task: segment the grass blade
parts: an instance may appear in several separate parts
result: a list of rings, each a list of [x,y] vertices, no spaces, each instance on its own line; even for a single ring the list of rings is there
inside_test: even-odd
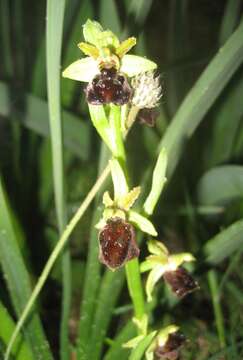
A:
[[[47,27],[46,34],[47,38],[46,42],[47,66],[47,83],[50,123],[50,127],[52,150],[54,187],[55,203],[59,231],[60,235],[64,230],[67,222],[66,213],[66,208],[64,192],[63,148],[62,126],[61,119],[60,92],[60,76],[61,50],[63,26],[65,5],[65,0],[47,0]],[[70,254],[67,247],[62,256],[63,285],[61,325],[60,334],[60,356],[62,360],[68,360],[70,356],[68,326],[71,298],[71,281]]]
[[[0,178],[0,261],[7,284],[12,303],[17,314],[19,317],[31,294],[31,289],[29,277],[20,252],[18,246],[14,227],[11,219],[11,215],[5,192],[3,188],[3,185]],[[52,358],[39,318],[33,311],[27,325],[25,326],[24,331],[25,337],[32,350],[34,356],[39,359],[46,360],[51,360]]]
[[[204,71],[179,108],[173,120],[169,126],[160,144],[160,149],[164,147],[168,155],[168,173],[171,174],[175,168],[182,151],[184,143],[193,133],[207,112],[237,69],[238,69],[243,60],[243,23],[242,21],[237,29],[231,36],[227,42],[219,51]]]
[[[223,17],[220,32],[219,41],[220,45],[223,45],[227,40],[235,29],[240,18],[240,16],[241,0],[227,0],[225,8],[224,16]]]
[[[215,271],[211,270],[208,274],[208,280],[212,298],[215,317],[218,336],[221,348],[225,347],[226,343],[225,342],[225,335],[224,326],[223,315],[221,306],[220,301],[220,295],[218,285],[217,275]]]
[[[15,324],[9,314],[7,310],[3,305],[0,301],[0,304],[0,340],[6,345],[7,345],[14,330],[15,326]],[[25,343],[21,336],[18,336],[12,352],[15,357],[16,360],[34,360],[33,354],[30,347],[29,347],[27,343]]]

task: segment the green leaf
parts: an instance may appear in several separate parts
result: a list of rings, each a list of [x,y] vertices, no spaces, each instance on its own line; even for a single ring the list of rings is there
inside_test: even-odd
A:
[[[153,339],[156,334],[156,330],[145,337],[139,344],[131,353],[129,357],[129,360],[140,360],[144,358],[144,354],[146,350],[151,343]]]
[[[149,71],[154,70],[157,68],[157,64],[143,57],[134,55],[124,55],[122,59],[121,60],[121,64],[120,71],[126,74],[127,76],[132,77],[141,73]]]
[[[97,61],[90,57],[86,57],[81,59],[74,62],[65,69],[62,73],[63,77],[78,81],[85,82],[90,82],[94,77],[96,75],[99,73],[99,70]]]
[[[221,166],[211,169],[203,175],[198,185],[198,196],[200,204],[205,205],[223,205],[237,198],[243,198],[243,166],[231,165],[224,165],[226,166]]]
[[[219,42],[222,45],[226,42],[235,29],[239,20],[241,15],[240,12],[241,4],[241,0],[227,0],[226,2],[224,15],[223,18],[220,31]]]
[[[158,157],[154,171],[153,170],[152,184],[150,192],[144,204],[144,210],[147,215],[152,215],[152,214],[160,196],[166,181],[165,172],[166,174],[167,160],[167,156],[166,152],[164,148],[162,148]]]
[[[136,225],[140,230],[148,234],[153,236],[157,236],[158,235],[156,230],[154,226],[151,221],[150,222],[147,218],[132,210],[130,210],[129,213],[129,221],[130,221]]]
[[[0,304],[0,340],[6,345],[7,345],[14,330],[15,326],[15,324],[9,314],[7,310],[3,305],[0,301]],[[32,352],[31,349],[26,342],[24,342],[23,338],[19,335],[13,347],[12,353],[16,360],[34,360],[34,357]]]
[[[59,234],[61,235],[67,224],[67,217],[66,202],[64,186],[63,140],[63,131],[61,115],[60,83],[61,77],[60,71],[62,39],[65,5],[65,0],[47,0],[47,9],[46,44],[47,78],[47,86],[49,115],[52,153],[53,171],[54,189],[55,207]],[[71,260],[69,248],[67,245],[62,255],[62,302],[61,315],[60,338],[60,356],[61,360],[68,360],[70,357],[70,347],[68,331],[68,325],[70,313],[71,301]]]
[[[6,281],[13,306],[17,315],[20,316],[30,296],[31,292],[30,280],[22,256],[18,247],[17,235],[14,228],[10,213],[8,201],[0,177],[0,256],[0,261],[4,276]],[[44,360],[51,360],[52,358],[47,341],[44,334],[40,320],[35,311],[32,311],[28,322],[24,328],[24,332],[25,338],[30,346],[35,358],[38,358]]]
[[[135,327],[131,320],[120,330],[120,331],[116,336],[113,343],[105,355],[104,360],[115,360],[119,359],[120,360],[127,360],[128,356],[128,350],[122,347],[122,345],[134,336],[135,336]]]
[[[170,176],[174,170],[181,155],[186,139],[190,138],[193,133],[204,117],[208,110],[212,105],[232,76],[242,63],[243,59],[243,44],[242,40],[243,34],[243,21],[232,35],[227,42],[216,55],[204,71],[181,105],[169,126],[160,144],[160,149],[165,148],[168,156],[168,176]]]
[[[242,247],[243,243],[243,239],[242,235],[243,231],[243,220],[239,220],[231,225],[227,228],[223,230],[218,234],[207,242],[204,247],[204,251],[206,258],[207,262],[214,265],[218,264],[224,260],[228,257],[234,252]]]

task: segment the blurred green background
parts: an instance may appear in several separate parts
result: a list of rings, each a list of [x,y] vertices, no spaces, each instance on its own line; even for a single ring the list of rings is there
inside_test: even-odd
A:
[[[242,264],[243,224],[243,26],[241,22],[243,3],[239,0],[72,0],[52,1],[49,20],[52,24],[50,44],[62,42],[61,69],[57,68],[57,77],[49,71],[48,82],[56,81],[62,69],[83,55],[76,46],[82,39],[82,25],[88,18],[98,20],[104,28],[110,28],[123,40],[131,34],[139,39],[134,53],[150,58],[158,64],[163,91],[159,117],[154,129],[138,124],[133,127],[126,146],[133,185],[142,184],[144,189],[148,188],[152,170],[159,148],[165,145],[169,154],[169,180],[153,218],[161,239],[173,252],[188,251],[194,253],[198,260],[193,269],[202,289],[181,302],[176,301],[162,283],[157,289],[151,325],[158,328],[170,321],[178,323],[188,339],[181,359],[243,359],[243,277]],[[46,51],[55,63],[55,54],[46,42],[46,1],[12,0],[1,0],[0,5],[0,207],[0,260],[2,271],[0,279],[0,354],[4,352],[16,319],[30,295],[30,290],[40,274],[59,236],[55,210],[52,156],[47,95]],[[77,359],[128,359],[128,351],[119,346],[134,335],[131,307],[122,269],[115,273],[107,272],[97,261],[97,233],[94,226],[102,211],[100,192],[76,228],[70,240],[70,263],[65,266],[58,260],[23,332],[26,341],[19,340],[13,359],[45,359],[52,359],[51,354],[46,344],[47,339],[55,359],[75,359],[76,343],[79,348]],[[70,220],[109,158],[109,152],[101,143],[90,121],[82,84],[66,79],[61,79],[61,101],[64,147],[64,162],[65,212]],[[63,317],[61,268],[70,272],[67,306],[68,318]],[[60,324],[64,327],[70,344],[68,353],[60,352],[59,332]],[[142,244],[142,259],[147,253],[145,240]],[[60,12],[65,9],[63,23]]]

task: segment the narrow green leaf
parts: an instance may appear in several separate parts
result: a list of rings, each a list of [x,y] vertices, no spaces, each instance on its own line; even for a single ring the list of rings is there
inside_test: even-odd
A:
[[[63,141],[61,115],[60,96],[60,76],[61,54],[61,50],[63,26],[65,5],[65,0],[47,0],[47,27],[46,32],[47,40],[46,44],[47,64],[47,80],[48,98],[49,112],[50,128],[52,151],[53,171],[54,187],[55,203],[59,233],[62,234],[65,228],[67,222],[66,207],[64,191]],[[69,336],[68,331],[68,325],[71,301],[71,279],[70,256],[69,249],[65,248],[62,258],[63,284],[62,303],[61,325],[60,334],[60,356],[62,360],[69,360],[70,356]]]
[[[168,173],[171,175],[176,166],[183,149],[184,142],[191,136],[204,117],[208,110],[212,105],[232,76],[242,63],[243,59],[243,44],[242,40],[243,36],[243,21],[239,26],[226,43],[219,51],[204,71],[179,108],[173,120],[169,126],[160,144],[160,149],[164,147],[168,155]]]
[[[105,355],[104,360],[118,360],[116,359],[123,360],[127,360],[128,356],[128,349],[123,348],[122,345],[135,336],[136,332],[135,325],[131,322],[133,321],[129,321],[121,330],[114,339],[114,341],[109,350],[107,351]]]
[[[145,337],[145,339],[141,341],[137,347],[132,351],[130,357],[129,355],[129,360],[140,360],[144,358],[144,354],[147,349],[151,343],[156,333],[156,330]]]
[[[7,345],[14,330],[15,326],[15,324],[9,314],[7,310],[3,305],[0,301],[0,304],[0,340],[6,345]],[[19,335],[13,347],[12,353],[16,360],[34,360],[34,357],[32,352],[31,349],[26,342],[24,342],[23,338]]]
[[[30,280],[20,252],[17,243],[16,235],[10,213],[7,198],[0,178],[0,263],[5,277],[9,292],[16,313],[19,317],[30,296],[31,292]],[[32,350],[35,357],[36,358],[44,360],[51,360],[52,358],[39,318],[33,310],[28,322],[24,328],[24,334],[26,339]]]
[[[167,178],[165,176],[167,165],[167,156],[164,148],[162,148],[158,157],[153,173],[151,190],[144,204],[144,210],[147,215],[151,215],[152,214],[160,196]]]
[[[100,359],[101,354],[108,325],[110,322],[113,314],[110,310],[114,309],[116,303],[122,286],[123,280],[123,276],[124,272],[122,270],[118,270],[122,273],[115,277],[111,271],[107,271],[103,277],[100,289],[98,298],[98,302],[99,306],[95,314],[93,322],[93,332],[92,330],[90,345],[88,351],[88,355],[87,359],[97,360]]]
[[[207,242],[204,247],[204,252],[206,257],[206,261],[211,264],[217,264],[221,262],[228,257],[237,250],[242,247],[243,243],[243,239],[242,235],[243,229],[243,220],[239,220],[231,225],[227,228],[223,230],[218,234]]]
[[[223,17],[220,30],[219,41],[220,45],[223,45],[234,31],[240,18],[241,14],[240,9],[242,4],[241,0],[227,0],[225,7],[225,11]]]
[[[71,151],[82,159],[86,160],[89,154],[90,138],[90,131],[89,126],[74,116],[69,112],[63,111],[64,145]],[[50,136],[49,121],[48,107],[46,102],[34,96],[26,94],[26,106],[24,111],[20,110],[17,108],[14,110],[21,123],[26,127],[34,131],[41,136]],[[9,117],[12,113],[12,100],[10,97],[10,88],[2,82],[0,82],[0,115],[4,117]]]

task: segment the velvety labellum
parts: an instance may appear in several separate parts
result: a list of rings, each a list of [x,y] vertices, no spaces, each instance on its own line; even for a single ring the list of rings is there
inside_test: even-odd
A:
[[[178,332],[170,334],[169,335],[168,339],[166,342],[163,346],[158,346],[155,350],[155,359],[166,360],[175,360],[179,359],[179,351],[181,347],[185,341],[185,336],[182,334]]]
[[[86,98],[88,102],[93,105],[99,105],[113,103],[120,106],[128,103],[130,99],[132,94],[132,90],[125,75],[120,73],[114,68],[103,68],[99,74],[95,76],[93,80],[88,84],[85,90]]]
[[[176,270],[172,271],[168,271],[164,273],[163,277],[166,282],[171,288],[173,292],[174,293],[180,298],[184,297],[184,296],[198,288],[198,284],[186,269],[182,267],[178,267]]]
[[[136,243],[135,236],[135,232],[133,226],[125,221],[118,217],[116,217],[108,220],[104,228],[100,231],[99,236],[100,253],[99,257],[101,262],[108,266],[110,269],[114,270],[120,267],[125,263],[131,259],[139,256],[139,249]]]

